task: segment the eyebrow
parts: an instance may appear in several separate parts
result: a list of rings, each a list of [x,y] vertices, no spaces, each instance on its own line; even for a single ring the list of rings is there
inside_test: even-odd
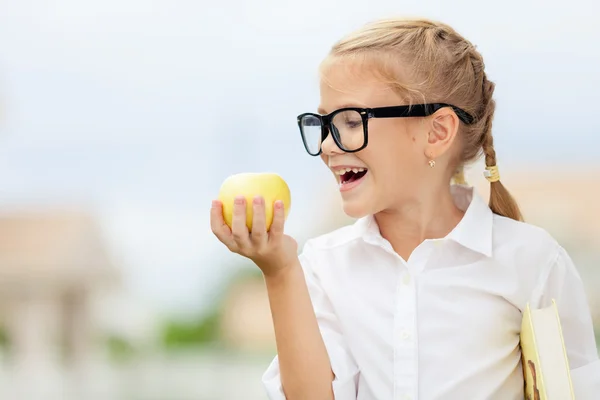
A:
[[[331,111],[333,111],[345,108],[368,108],[364,105],[353,104],[347,103],[349,104],[343,104],[333,110]],[[329,113],[321,107],[318,107],[317,112],[318,114],[325,115]]]

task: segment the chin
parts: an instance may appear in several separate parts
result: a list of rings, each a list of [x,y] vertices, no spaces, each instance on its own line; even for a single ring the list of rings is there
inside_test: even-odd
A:
[[[371,183],[367,175],[366,179],[357,187],[348,191],[339,193],[341,194],[342,208],[345,214],[350,217],[356,219],[364,217],[373,213],[374,203],[373,195],[374,191],[372,187],[370,187]]]
[[[366,203],[360,201],[354,200],[343,200],[342,206],[345,214],[352,218],[356,219],[361,218],[370,214],[370,209]]]

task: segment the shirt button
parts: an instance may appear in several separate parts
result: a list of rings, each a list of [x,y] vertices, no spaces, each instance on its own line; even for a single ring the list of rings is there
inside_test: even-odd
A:
[[[408,340],[410,337],[410,335],[408,331],[404,330],[401,333],[401,338],[404,340]]]
[[[412,396],[411,396],[407,394],[403,396],[403,400],[412,400]]]
[[[409,274],[405,274],[403,278],[403,284],[405,285],[409,285],[409,284],[411,280],[411,278]]]

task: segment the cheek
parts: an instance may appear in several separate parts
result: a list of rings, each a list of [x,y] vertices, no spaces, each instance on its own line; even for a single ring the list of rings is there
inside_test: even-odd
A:
[[[368,147],[364,150],[365,154],[364,159],[368,158],[371,164],[379,169],[401,165],[403,160],[405,159],[404,154],[407,150],[406,144],[400,139],[401,134],[382,132],[382,134],[372,135],[369,139]]]
[[[389,140],[376,141],[371,148],[368,147],[369,154],[365,156],[365,161],[368,156],[369,163],[367,163],[374,172],[373,176],[377,182],[408,182],[418,178],[421,167],[421,158],[413,146],[410,145],[410,140],[403,140],[396,138],[389,138]],[[393,187],[388,188],[393,190]]]
[[[395,153],[397,157],[401,161],[415,160],[419,154],[421,154],[423,150],[419,140],[420,131],[415,127],[412,126],[415,124],[406,124],[401,121],[390,125],[388,129],[382,130],[381,134],[374,138],[377,142],[378,146],[386,149],[391,152]]]
[[[378,185],[383,181],[386,186],[384,190],[394,190],[398,189],[397,185],[389,185],[389,182],[395,182],[401,186],[412,185],[414,181],[420,179],[420,171],[425,160],[419,144],[417,129],[401,120],[377,120],[372,129],[369,125],[369,143],[364,152],[363,160],[373,169],[373,178]]]

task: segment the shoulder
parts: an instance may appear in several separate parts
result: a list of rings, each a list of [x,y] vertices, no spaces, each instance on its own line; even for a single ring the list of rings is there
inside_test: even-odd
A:
[[[551,258],[556,255],[560,248],[559,244],[553,236],[543,228],[529,223],[518,221],[505,217],[494,214],[493,219],[493,249],[500,252],[504,251],[515,252],[524,255],[528,254],[544,256]]]
[[[528,223],[516,221],[502,216],[494,215],[493,230],[493,258],[498,262],[510,268],[518,279],[527,288],[528,298],[538,297],[544,289],[549,279],[553,279],[558,275],[570,274],[576,276],[578,273],[568,253],[550,233],[541,227]]]

